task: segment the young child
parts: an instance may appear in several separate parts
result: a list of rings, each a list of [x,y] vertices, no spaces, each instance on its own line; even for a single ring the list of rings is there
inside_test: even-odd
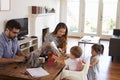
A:
[[[61,60],[60,58],[53,55],[53,58],[58,62],[66,65],[65,68],[66,69],[68,70],[79,71],[83,70],[84,64],[83,66],[84,61],[80,58],[82,54],[82,49],[78,46],[74,46],[70,49],[70,53],[69,58],[65,60]]]
[[[89,67],[87,78],[88,76],[88,80],[98,80],[97,77],[98,79],[99,67],[99,60],[100,54],[103,54],[104,46],[103,45],[95,44],[94,44],[91,49],[91,53],[92,55],[90,61],[90,69]]]

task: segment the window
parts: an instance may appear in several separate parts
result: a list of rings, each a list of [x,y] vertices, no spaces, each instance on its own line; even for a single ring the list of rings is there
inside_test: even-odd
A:
[[[69,32],[78,32],[79,28],[78,30],[79,22],[79,9],[80,3],[79,5],[80,1],[81,0],[67,0],[67,23]]]
[[[117,5],[117,0],[103,0],[103,14],[102,27],[102,34],[105,35],[112,35],[113,34],[113,30],[116,26],[116,19]]]
[[[97,32],[97,25],[98,11],[98,4],[99,0],[85,0],[85,18],[84,29],[84,33],[92,34],[96,34]]]
[[[117,19],[119,19],[120,11],[117,11],[117,6],[120,6],[120,4],[119,0],[60,0],[64,3],[65,1],[66,5],[64,5],[64,7],[62,11],[64,11],[62,16],[65,16],[60,19],[66,21],[67,25],[68,25],[69,35],[75,36],[92,35],[97,35],[105,38],[109,38],[112,33],[113,33],[113,29],[116,28],[116,17],[117,15],[118,17]],[[120,26],[120,24],[118,23],[117,23],[118,24],[117,26]],[[117,21],[119,22],[119,20]]]
[[[10,10],[10,0],[0,0],[0,10]]]

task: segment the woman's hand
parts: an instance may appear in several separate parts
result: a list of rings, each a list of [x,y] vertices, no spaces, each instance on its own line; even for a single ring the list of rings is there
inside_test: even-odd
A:
[[[62,53],[64,53],[64,51],[60,48],[57,49]]]
[[[51,42],[48,42],[47,45],[47,47],[51,46]]]
[[[45,44],[42,46],[42,50],[44,53],[44,50],[47,50],[45,49],[51,46],[51,42],[49,42]]]

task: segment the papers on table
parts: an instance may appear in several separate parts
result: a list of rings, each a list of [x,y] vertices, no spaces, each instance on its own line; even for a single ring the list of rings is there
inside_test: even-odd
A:
[[[89,36],[85,36],[80,40],[86,42],[92,41],[90,40],[94,37]]]
[[[32,77],[37,78],[35,77],[40,77],[44,76],[49,75],[49,73],[41,67],[37,68],[27,68],[26,70]]]

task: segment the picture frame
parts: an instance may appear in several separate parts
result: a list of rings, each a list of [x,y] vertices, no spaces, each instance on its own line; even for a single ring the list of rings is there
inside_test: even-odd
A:
[[[9,0],[0,0],[0,11],[6,11],[10,10],[11,5],[11,1]]]

